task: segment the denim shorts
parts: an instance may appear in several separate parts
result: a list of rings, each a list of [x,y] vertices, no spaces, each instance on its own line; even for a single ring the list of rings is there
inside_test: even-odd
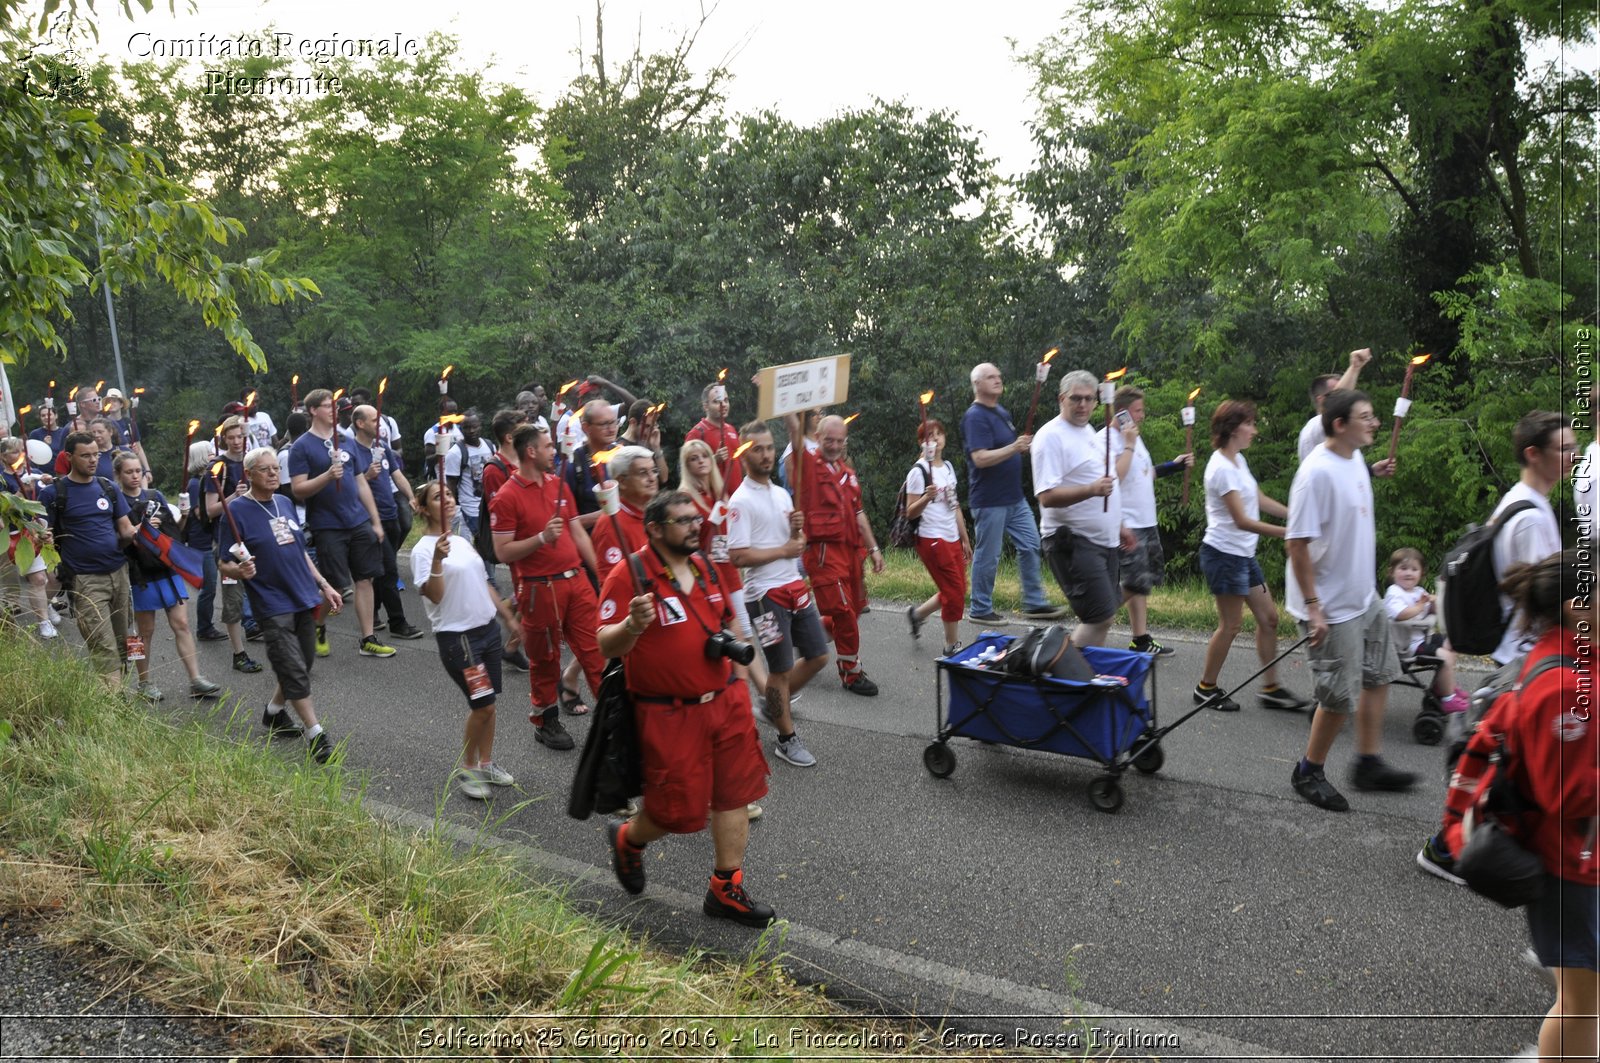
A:
[[[1266,582],[1263,570],[1253,555],[1249,557],[1225,553],[1202,541],[1199,554],[1200,567],[1211,593],[1216,596],[1247,596],[1255,586],[1264,586]]]
[[[1541,965],[1547,968],[1567,968],[1597,970],[1597,954],[1600,950],[1600,888],[1563,880],[1547,873],[1545,877],[1546,889],[1543,897],[1527,906],[1527,918],[1533,947]]]

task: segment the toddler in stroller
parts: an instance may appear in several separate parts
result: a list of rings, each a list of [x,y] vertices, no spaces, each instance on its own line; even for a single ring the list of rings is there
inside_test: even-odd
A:
[[[1459,729],[1446,726],[1453,715],[1458,721],[1471,704],[1468,695],[1455,684],[1456,656],[1445,636],[1435,630],[1437,615],[1434,596],[1421,585],[1425,560],[1419,550],[1405,547],[1394,551],[1389,562],[1389,583],[1384,600],[1405,684],[1424,689],[1423,706],[1413,725],[1413,737],[1422,744],[1436,745],[1447,731]]]

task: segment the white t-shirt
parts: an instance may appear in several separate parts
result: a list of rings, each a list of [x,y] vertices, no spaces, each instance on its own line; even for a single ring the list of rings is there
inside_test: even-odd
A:
[[[790,539],[789,515],[793,510],[792,500],[786,491],[775,483],[760,484],[747,476],[730,498],[727,526],[729,550],[745,548],[769,549],[781,546]],[[801,580],[797,559],[781,558],[744,570],[745,601],[756,602],[769,590]]]
[[[244,421],[247,450],[271,446],[277,430],[272,418],[264,412],[259,411]]]
[[[1141,437],[1136,437],[1127,474],[1120,482],[1122,503],[1122,524],[1130,528],[1152,528],[1157,526],[1156,498],[1154,489],[1155,467],[1153,460]],[[1114,476],[1117,462],[1126,447],[1121,430],[1111,432],[1111,457]],[[1096,445],[1104,450],[1106,429],[1102,428],[1096,434]]]
[[[286,474],[288,467],[288,457],[292,446],[292,442],[278,451],[277,456],[280,468]],[[305,506],[303,501],[293,499],[297,520],[303,529],[306,519]]]
[[[1235,522],[1225,500],[1227,494],[1237,492],[1246,516],[1259,520],[1260,516],[1258,486],[1243,453],[1238,453],[1232,463],[1222,451],[1213,451],[1208,461],[1204,476],[1206,527],[1202,541],[1219,551],[1239,557],[1255,557],[1260,534],[1241,529]]]
[[[1392,625],[1399,637],[1397,641],[1404,645],[1407,653],[1414,652],[1423,639],[1435,627],[1436,617],[1434,606],[1430,604],[1421,612],[1404,620],[1399,619],[1399,614],[1417,604],[1426,590],[1420,584],[1408,591],[1392,583],[1385,592],[1384,606]]]
[[[483,471],[496,449],[482,438],[476,446],[470,444],[452,445],[445,459],[445,478],[460,477],[457,499],[461,512],[468,517],[476,518],[480,508],[480,490]],[[467,470],[462,470],[462,454],[464,448],[467,456]]]
[[[1035,496],[1057,487],[1091,484],[1106,474],[1104,440],[1088,425],[1077,427],[1058,416],[1040,428],[1030,449]],[[1107,506],[1103,497],[1095,496],[1066,507],[1041,506],[1040,536],[1047,536],[1064,527],[1100,546],[1119,547],[1122,516],[1120,487],[1113,475],[1113,489]]]
[[[1326,437],[1322,423],[1322,416],[1320,411],[1308,421],[1299,434],[1297,446],[1298,459],[1303,462],[1313,449],[1325,441]]]
[[[953,467],[948,461],[932,466],[932,478],[935,489],[934,499],[923,509],[918,526],[918,537],[956,542],[960,539],[956,516],[959,507],[957,480]],[[927,463],[919,462],[908,473],[904,484],[908,501],[923,494],[927,487],[924,471]]]
[[[497,611],[489,592],[487,571],[473,544],[463,537],[451,535],[450,551],[441,564],[444,592],[439,602],[435,603],[422,596],[427,616],[434,632],[470,631],[488,623],[496,617]],[[413,546],[411,558],[413,584],[419,591],[429,579],[438,535],[425,535]]]
[[[380,439],[392,449],[398,449],[402,436],[396,421],[391,416],[383,415],[379,420],[378,434]]]
[[[1516,562],[1538,562],[1562,549],[1559,525],[1548,498],[1520,480],[1503,496],[1491,515],[1491,521],[1512,503],[1525,500],[1533,503],[1533,508],[1525,510],[1512,518],[1496,536],[1492,556],[1496,578],[1502,577]],[[1522,619],[1513,618],[1499,644],[1490,656],[1499,663],[1506,663],[1531,647],[1534,638],[1524,630]],[[1511,617],[1513,604],[1508,596],[1500,595],[1501,617]]]
[[[1375,569],[1376,559],[1375,519],[1370,475],[1358,453],[1344,459],[1325,446],[1314,448],[1299,467],[1291,488],[1286,538],[1307,540],[1323,613],[1330,624],[1346,622],[1363,614],[1376,597]],[[1299,620],[1308,620],[1303,592],[1297,584],[1291,563],[1286,574],[1286,609]]]

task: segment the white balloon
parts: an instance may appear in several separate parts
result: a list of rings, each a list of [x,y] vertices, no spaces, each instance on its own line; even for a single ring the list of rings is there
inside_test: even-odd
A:
[[[29,439],[26,443],[26,449],[30,462],[39,466],[52,466],[55,458],[54,452],[48,443],[40,439]]]

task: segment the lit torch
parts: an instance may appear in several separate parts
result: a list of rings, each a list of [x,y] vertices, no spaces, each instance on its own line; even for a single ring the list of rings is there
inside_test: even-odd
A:
[[[1112,407],[1117,383],[1128,370],[1124,367],[1107,374],[1100,386],[1100,398],[1105,410],[1105,424],[1106,442],[1104,475],[1109,478],[1111,474],[1110,438],[1112,430]],[[1109,494],[1103,497],[1103,512],[1109,512]]]
[[[141,398],[146,390],[143,386],[134,388],[129,403],[129,418],[132,435],[132,442],[138,444],[142,442],[137,419],[137,409]]]
[[[919,397],[919,410],[920,422],[924,435],[926,434],[927,416],[927,409],[936,394],[931,389],[922,393]]]
[[[1186,507],[1188,502],[1190,482],[1193,463],[1193,427],[1195,423],[1196,415],[1194,400],[1202,389],[1198,387],[1188,394],[1185,407],[1181,409],[1181,417],[1185,430],[1185,449],[1191,456],[1190,464],[1185,467],[1181,499],[1181,505]]]
[[[612,449],[591,454],[591,477],[594,481],[591,490],[603,511],[613,516],[620,507],[617,482],[607,479],[608,473],[607,464],[620,448]],[[623,545],[619,529],[613,528],[617,535],[619,547]]]
[[[844,424],[847,428],[862,415],[859,411],[851,414],[844,418]]]
[[[48,381],[47,396],[43,405],[53,409],[55,405],[54,394],[54,390],[56,386],[56,381],[52,379]]]
[[[189,450],[195,435],[201,424],[200,420],[191,420],[189,423],[183,449],[182,459],[178,467],[181,469],[180,492],[186,494],[187,490],[188,456]]]
[[[446,458],[451,448],[448,437],[449,428],[464,421],[466,415],[456,414],[442,414],[439,419],[436,436],[436,450],[438,461],[438,480],[441,492],[446,485],[445,466]]]
[[[1394,462],[1398,440],[1403,420],[1408,414],[1411,403],[1409,393],[1415,368],[1430,361],[1431,353],[1425,353],[1410,359],[1404,377],[1400,396],[1396,401],[1394,412],[1394,420],[1388,454],[1388,461]]]
[[[291,379],[291,410],[298,409],[300,402],[298,395],[298,388],[299,374],[294,374]]]
[[[1028,415],[1025,425],[1024,434],[1032,435],[1035,417],[1043,383],[1047,380],[1049,372],[1049,362],[1059,351],[1057,347],[1053,347],[1044,354],[1043,358],[1036,366],[1036,378]]]
[[[383,428],[383,400],[387,384],[387,376],[380,380],[377,391],[377,396],[376,411],[379,424],[380,434]]]
[[[19,422],[20,426],[20,433],[25,439],[28,433],[26,425],[26,420],[27,414],[33,410],[32,404],[22,406],[18,411]]]
[[[449,387],[448,383],[448,379],[455,366],[452,365],[447,365],[440,377],[438,383],[439,392],[441,396],[447,395]]]
[[[743,455],[753,446],[754,440],[748,440],[735,447],[730,456],[730,465],[739,462]],[[722,488],[719,494],[719,501],[724,501],[727,496],[727,489],[728,479],[725,475],[722,480]]]

